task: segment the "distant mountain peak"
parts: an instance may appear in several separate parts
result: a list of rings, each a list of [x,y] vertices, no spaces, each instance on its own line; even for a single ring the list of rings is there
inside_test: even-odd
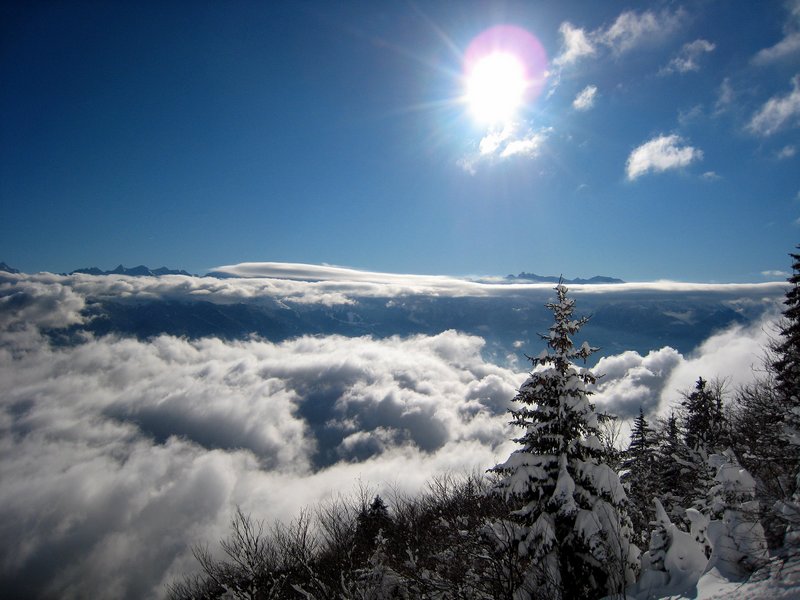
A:
[[[123,275],[136,277],[141,276],[183,275],[188,276],[192,275],[184,270],[170,269],[164,266],[155,269],[151,269],[144,265],[140,265],[135,267],[127,268],[120,264],[111,271],[104,271],[96,267],[87,267],[74,270],[69,274],[85,274],[98,276],[101,275]]]
[[[15,274],[19,274],[20,272],[19,270],[12,267],[11,267],[4,262],[0,262],[0,271],[3,271],[9,273]]]
[[[521,281],[539,283],[558,283],[560,278],[566,284],[616,284],[625,283],[623,280],[605,276],[594,276],[588,279],[579,278],[571,279],[561,278],[553,276],[542,276],[532,273],[521,272],[519,275],[507,275],[506,279],[512,282],[517,281]]]

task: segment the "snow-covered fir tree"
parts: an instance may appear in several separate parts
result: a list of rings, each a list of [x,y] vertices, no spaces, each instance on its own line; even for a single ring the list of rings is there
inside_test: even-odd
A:
[[[691,449],[704,451],[709,454],[721,444],[724,432],[724,419],[722,405],[722,394],[720,389],[712,390],[708,385],[707,381],[700,377],[696,383],[695,388],[691,393],[685,394],[681,406],[685,409],[683,423],[685,442]]]
[[[776,381],[778,393],[795,406],[800,405],[800,253],[790,253],[793,260],[792,268],[793,272],[788,279],[790,286],[787,291],[784,303],[786,307],[783,313],[784,319],[780,331],[781,339],[775,350],[779,356],[774,364]]]
[[[637,544],[646,543],[648,526],[652,519],[652,513],[653,499],[659,495],[659,488],[656,467],[656,444],[655,433],[649,425],[641,407],[639,414],[634,420],[632,427],[630,444],[623,454],[622,469],[620,478],[626,490],[629,502],[628,510],[635,534],[635,540]]]
[[[694,484],[685,476],[692,464],[690,457],[690,450],[683,441],[677,415],[673,411],[667,419],[660,422],[656,433],[657,437],[657,459],[655,467],[658,488],[662,491],[660,498],[666,513],[673,523],[683,523],[685,516],[685,509],[694,490]]]
[[[587,386],[595,382],[596,377],[589,369],[576,366],[575,360],[585,361],[596,349],[585,343],[575,349],[572,339],[588,319],[573,319],[574,300],[567,297],[567,288],[559,282],[556,301],[546,305],[554,313],[554,323],[543,337],[549,347],[532,360],[534,368],[514,399],[522,406],[511,411],[512,424],[523,429],[523,434],[515,440],[521,445],[506,461],[491,469],[500,476],[496,488],[514,507],[509,520],[516,526],[509,543],[516,546],[517,554],[530,560],[524,580],[515,593],[515,598],[545,597],[554,599],[591,598],[620,593],[636,577],[639,550],[630,540],[630,521],[626,513],[627,498],[618,476],[602,459],[603,450],[598,437],[598,416],[589,400]]]
[[[708,382],[700,376],[693,391],[684,393],[684,398],[681,404],[683,411],[683,417],[681,421],[682,439],[673,458],[680,466],[680,482],[678,488],[681,492],[680,504],[685,509],[694,508],[704,513],[707,513],[708,492],[714,484],[715,470],[709,466],[709,456],[719,449],[719,445],[724,438],[724,418],[722,408],[722,393],[719,385],[713,392],[708,386]]]
[[[784,439],[789,443],[789,457],[790,467],[797,477],[792,482],[794,489],[789,489],[778,506],[780,512],[787,524],[785,541],[796,553],[800,542],[800,452],[797,451],[800,446],[800,253],[789,253],[793,260],[792,273],[788,279],[789,286],[784,303],[783,319],[780,326],[780,339],[774,348],[777,358],[773,364],[777,394],[785,408],[783,428]]]

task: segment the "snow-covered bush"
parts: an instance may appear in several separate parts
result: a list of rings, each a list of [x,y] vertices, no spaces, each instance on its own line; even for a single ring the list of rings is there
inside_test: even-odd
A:
[[[705,570],[708,561],[702,544],[698,542],[692,534],[682,531],[671,521],[659,500],[654,499],[656,519],[653,521],[649,547],[642,557],[642,571],[639,581],[627,591],[630,596],[639,600],[648,600],[659,598],[689,590],[695,585]]]
[[[708,525],[708,536],[712,549],[708,570],[714,568],[731,577],[739,577],[751,572],[765,563],[768,558],[766,538],[763,528],[758,519],[759,511],[759,504],[755,497],[756,482],[752,477],[739,463],[731,450],[727,450],[722,454],[711,455],[709,464],[717,469],[715,480],[717,484],[710,491],[710,507],[712,518]]]

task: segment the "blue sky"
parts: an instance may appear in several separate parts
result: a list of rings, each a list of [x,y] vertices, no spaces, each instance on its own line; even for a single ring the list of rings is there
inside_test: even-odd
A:
[[[378,271],[460,275],[502,275],[523,270],[571,277],[607,274],[628,280],[751,281],[780,278],[790,263],[786,255],[800,239],[800,2],[424,2],[285,2],[3,3],[0,22],[0,259],[25,271],[65,271],[84,266],[165,265],[201,273],[216,266],[251,261],[326,263]],[[509,123],[493,128],[477,123],[465,102],[464,55],[473,38],[500,23],[522,28],[537,38],[548,59],[540,95],[528,97]]]

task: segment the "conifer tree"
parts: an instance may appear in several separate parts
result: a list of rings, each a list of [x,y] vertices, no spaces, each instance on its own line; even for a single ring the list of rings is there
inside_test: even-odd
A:
[[[393,523],[386,505],[380,496],[376,495],[371,503],[368,507],[363,507],[357,518],[357,524],[355,534],[355,550],[360,553],[368,555],[374,551],[377,543],[376,540],[380,535],[387,536],[392,528]]]
[[[658,487],[662,492],[661,501],[668,517],[674,523],[683,523],[685,516],[685,509],[691,504],[690,499],[694,490],[694,482],[687,475],[691,470],[693,464],[690,450],[683,440],[677,415],[671,413],[667,420],[661,422],[657,435],[658,439],[656,474]]]
[[[697,381],[694,391],[688,394],[684,394],[684,399],[681,403],[685,410],[684,425],[685,442],[691,449],[701,451],[709,455],[719,446],[722,439],[724,420],[722,406],[722,393],[715,393],[708,386],[708,382],[701,377]]]
[[[790,460],[794,463],[789,466],[796,475],[793,490],[787,490],[785,501],[781,502],[782,515],[787,522],[786,542],[795,552],[800,544],[800,452],[796,451],[800,443],[800,253],[789,253],[793,260],[792,274],[788,279],[790,286],[787,291],[780,332],[781,339],[774,349],[778,357],[774,364],[777,395],[785,406],[784,423],[784,436],[794,451],[790,455]]]
[[[781,340],[775,349],[779,357],[774,364],[776,381],[778,393],[793,406],[800,406],[800,254],[796,253],[789,254],[794,261],[792,267],[793,273],[788,279],[790,286],[786,294],[784,316],[784,320],[780,329]],[[800,244],[796,247],[800,250]]]
[[[516,508],[509,517],[516,526],[512,541],[519,555],[529,557],[530,563],[525,582],[515,591],[514,598],[529,598],[537,594],[556,599],[590,598],[619,593],[633,580],[638,564],[638,550],[630,541],[630,522],[626,515],[627,498],[616,473],[602,462],[602,447],[598,438],[598,419],[586,388],[597,379],[589,369],[575,367],[574,360],[585,361],[596,349],[585,343],[576,349],[571,338],[586,322],[587,318],[573,319],[574,300],[567,298],[567,288],[559,282],[556,288],[557,300],[546,305],[554,314],[554,323],[543,337],[549,347],[532,360],[534,369],[515,397],[521,407],[511,411],[512,424],[523,429],[523,435],[514,440],[521,445],[505,462],[491,469],[500,476],[496,489]]]
[[[721,385],[714,391],[708,387],[708,382],[700,376],[692,393],[684,393],[684,400],[680,403],[684,410],[682,425],[684,445],[678,452],[678,461],[682,467],[681,471],[683,496],[682,503],[684,508],[694,508],[702,512],[707,512],[708,491],[714,484],[715,471],[709,465],[708,461],[710,456],[719,449],[723,440],[724,426]]]
[[[623,454],[621,481],[625,487],[629,502],[628,510],[635,534],[635,540],[639,545],[646,542],[650,522],[653,516],[652,511],[653,501],[659,494],[656,466],[656,442],[653,431],[640,408],[639,414],[633,422],[630,443],[627,449]]]

